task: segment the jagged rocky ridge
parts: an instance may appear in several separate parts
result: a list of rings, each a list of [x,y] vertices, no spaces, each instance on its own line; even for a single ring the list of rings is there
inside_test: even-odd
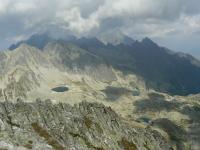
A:
[[[77,105],[72,106],[68,104],[58,103],[60,104],[52,104],[50,100],[42,101],[38,99],[36,102],[26,103],[20,100],[16,103],[7,102],[0,102],[0,149],[6,149],[11,150],[22,149],[49,150],[53,149],[58,150],[105,150],[122,150],[120,149],[129,150],[165,150],[171,149],[170,145],[166,141],[158,132],[151,129],[150,128],[142,129],[134,127],[130,122],[128,123],[113,111],[110,107],[106,107],[102,104],[83,102]]]

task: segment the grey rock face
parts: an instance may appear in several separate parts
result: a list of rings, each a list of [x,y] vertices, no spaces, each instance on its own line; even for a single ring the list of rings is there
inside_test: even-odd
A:
[[[33,103],[25,103],[21,100],[18,100],[17,103],[4,102],[0,103],[0,149],[16,150],[17,149],[52,150],[50,149],[61,150],[122,150],[120,149],[129,150],[166,150],[170,149],[170,145],[165,140],[159,133],[150,129],[140,129],[131,126],[131,123],[127,123],[110,108],[101,104],[84,102],[77,105],[72,106],[68,104],[58,103],[60,104],[52,104],[50,100],[42,101],[38,99]]]

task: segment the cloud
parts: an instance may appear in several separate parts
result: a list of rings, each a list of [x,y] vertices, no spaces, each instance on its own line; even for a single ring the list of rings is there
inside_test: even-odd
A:
[[[7,43],[19,40],[34,33],[43,32],[50,30],[64,30],[67,32],[71,32],[79,36],[95,34],[112,30],[114,31],[119,30],[129,35],[139,36],[137,37],[147,36],[159,38],[174,36],[176,34],[182,35],[183,34],[192,34],[199,33],[200,15],[200,1],[198,0],[155,0],[27,0],[0,0],[0,38],[4,43],[7,39]]]
[[[97,19],[93,16],[92,15],[87,18],[83,18],[78,7],[74,7],[74,8],[67,10],[65,10],[61,12],[56,13],[56,17],[62,25],[63,28],[69,30],[71,30],[76,33],[80,34],[85,32],[89,32],[92,29],[96,27],[99,27],[99,23]]]

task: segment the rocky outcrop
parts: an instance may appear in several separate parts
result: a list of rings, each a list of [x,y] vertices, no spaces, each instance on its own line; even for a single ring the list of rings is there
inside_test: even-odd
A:
[[[30,103],[26,103],[20,100],[16,103],[7,102],[0,102],[0,149],[16,150],[17,149],[52,150],[50,149],[61,150],[122,150],[120,149],[129,150],[165,150],[171,149],[169,144],[165,140],[159,133],[151,129],[141,129],[133,127],[131,123],[127,123],[109,107],[105,107],[104,105],[95,103],[81,102],[80,104],[72,106],[68,104],[58,103],[60,104],[52,104],[50,100],[42,101],[38,99],[36,102]]]

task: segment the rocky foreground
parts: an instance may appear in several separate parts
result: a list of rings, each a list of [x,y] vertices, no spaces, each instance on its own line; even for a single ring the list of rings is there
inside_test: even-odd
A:
[[[136,128],[133,124],[124,122],[124,119],[119,116],[109,107],[105,107],[104,105],[95,103],[82,102],[78,105],[71,106],[71,105],[62,103],[56,104],[52,104],[50,100],[43,101],[39,100],[32,103],[26,103],[20,100],[16,103],[6,102],[0,102],[0,150],[23,150],[27,149],[42,150],[52,150],[50,149],[59,150],[122,150],[165,150],[172,149],[165,139],[156,131],[149,128],[144,129]]]

